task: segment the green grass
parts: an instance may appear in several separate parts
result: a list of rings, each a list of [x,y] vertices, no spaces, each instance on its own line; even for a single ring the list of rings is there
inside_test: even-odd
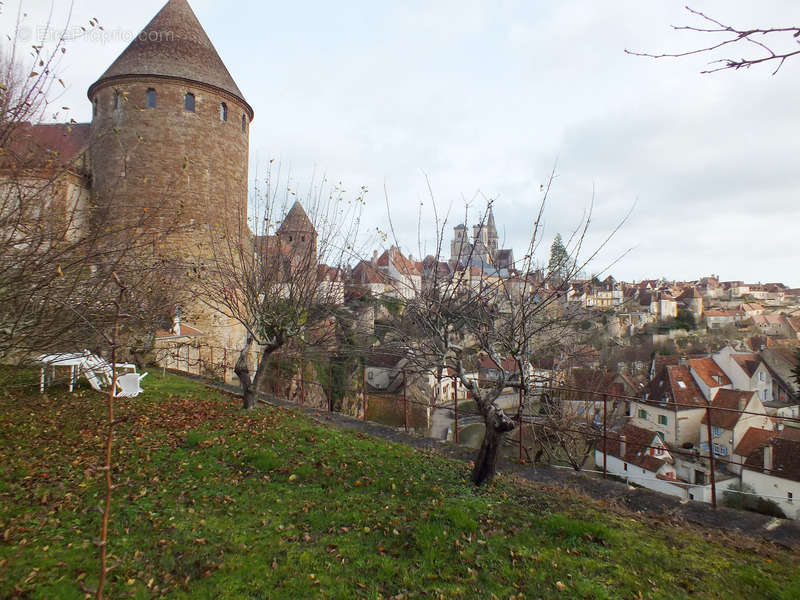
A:
[[[502,478],[489,488],[477,490],[468,483],[468,465],[354,434],[322,428],[293,411],[272,409],[241,413],[238,400],[210,391],[192,381],[151,373],[139,398],[120,402],[114,454],[116,482],[110,540],[111,563],[119,563],[109,576],[111,597],[238,598],[661,598],[800,598],[795,555],[753,542],[740,551],[731,537],[648,522],[569,494]],[[0,400],[0,597],[83,598],[82,586],[95,586],[102,489],[95,467],[101,454],[104,402],[95,392],[81,388],[74,394],[52,387],[47,395],[12,387]]]

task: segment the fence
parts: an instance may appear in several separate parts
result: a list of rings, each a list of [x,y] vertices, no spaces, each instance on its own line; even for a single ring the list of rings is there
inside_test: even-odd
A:
[[[627,454],[622,448],[629,444],[654,457],[666,450],[662,444],[655,445],[657,432],[648,440],[627,440],[619,434],[620,427],[634,417],[629,411],[633,403],[664,408],[664,404],[634,396],[543,384],[527,395],[517,389],[515,404],[509,401],[510,394],[505,394],[505,409],[518,424],[508,443],[516,445],[517,460],[537,462],[544,454],[552,462],[564,461],[573,470],[585,470],[585,463],[599,450],[603,461],[596,471],[605,478],[610,475],[609,458],[625,461]],[[466,425],[484,422],[475,404],[459,398],[458,380],[453,378],[451,398],[443,399],[439,390],[431,390],[427,394],[411,381],[420,373],[399,368],[392,378],[401,381],[397,394],[380,393],[367,383],[365,366],[362,361],[355,375],[336,373],[335,362],[326,355],[275,354],[270,377],[270,393],[284,400],[381,422],[387,422],[405,430],[419,429],[420,414],[425,414],[429,428],[432,412],[439,411],[448,426],[449,438],[459,444]],[[239,350],[211,346],[201,343],[170,343],[156,348],[156,360],[162,368],[236,384],[234,367],[239,355]],[[727,412],[764,417],[764,413],[713,406],[670,402],[668,407],[704,410],[707,447],[671,448],[672,453],[688,461],[694,461],[708,473],[709,484],[694,482],[693,487],[709,489],[711,505],[717,506],[717,474],[742,468],[742,462],[723,455],[713,442],[712,409],[716,415]],[[262,355],[254,349],[247,358],[252,371]],[[784,417],[783,422],[800,424],[800,418]],[[628,476],[627,479],[644,481],[649,478]],[[382,412],[374,408],[375,403],[385,408]]]

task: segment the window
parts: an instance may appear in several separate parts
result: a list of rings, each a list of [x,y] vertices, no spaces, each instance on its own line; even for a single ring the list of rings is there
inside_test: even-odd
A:
[[[244,114],[242,114],[241,121],[242,132],[246,132],[247,128],[247,122],[246,115]]]
[[[115,91],[114,100],[114,110],[119,110],[121,107],[121,92],[117,91]]]
[[[712,437],[716,439],[717,438],[721,437],[722,433],[722,428],[720,427],[712,426],[711,430],[712,434]]]
[[[93,101],[93,109],[92,107],[93,113],[93,117],[96,117],[98,113],[98,103],[96,97]]]
[[[228,111],[227,106],[225,102],[222,102],[220,106],[220,120],[224,122],[226,122],[228,117]]]
[[[149,88],[146,93],[146,104],[147,108],[156,108],[156,90],[152,88]]]
[[[195,95],[192,93],[186,93],[185,98],[184,107],[185,111],[195,113]]]
[[[663,425],[668,425],[668,417],[665,415],[658,415],[658,424]]]
[[[764,380],[765,382],[765,374],[762,370],[760,373],[759,371],[759,380],[763,382]]]
[[[793,493],[791,492],[787,492],[787,499],[790,504],[793,500]]]
[[[628,466],[627,463],[624,463],[623,466],[623,470],[626,471],[628,470]]]
[[[647,411],[643,409],[639,409],[638,414],[638,418],[646,420],[648,418]]]

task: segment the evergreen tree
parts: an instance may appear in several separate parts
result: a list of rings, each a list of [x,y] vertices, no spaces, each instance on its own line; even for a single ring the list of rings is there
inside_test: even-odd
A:
[[[548,265],[548,277],[560,280],[564,279],[568,270],[569,255],[560,235],[560,233],[557,233],[551,246],[550,255],[550,259]]]

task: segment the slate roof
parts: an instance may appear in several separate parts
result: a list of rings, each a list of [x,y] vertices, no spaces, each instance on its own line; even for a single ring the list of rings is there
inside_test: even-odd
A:
[[[151,76],[177,78],[207,84],[225,91],[236,97],[246,105],[252,119],[253,111],[231,76],[189,4],[186,0],[170,0],[121,54],[108,69],[89,89],[88,94],[91,98],[96,87],[106,81],[134,76]]]

